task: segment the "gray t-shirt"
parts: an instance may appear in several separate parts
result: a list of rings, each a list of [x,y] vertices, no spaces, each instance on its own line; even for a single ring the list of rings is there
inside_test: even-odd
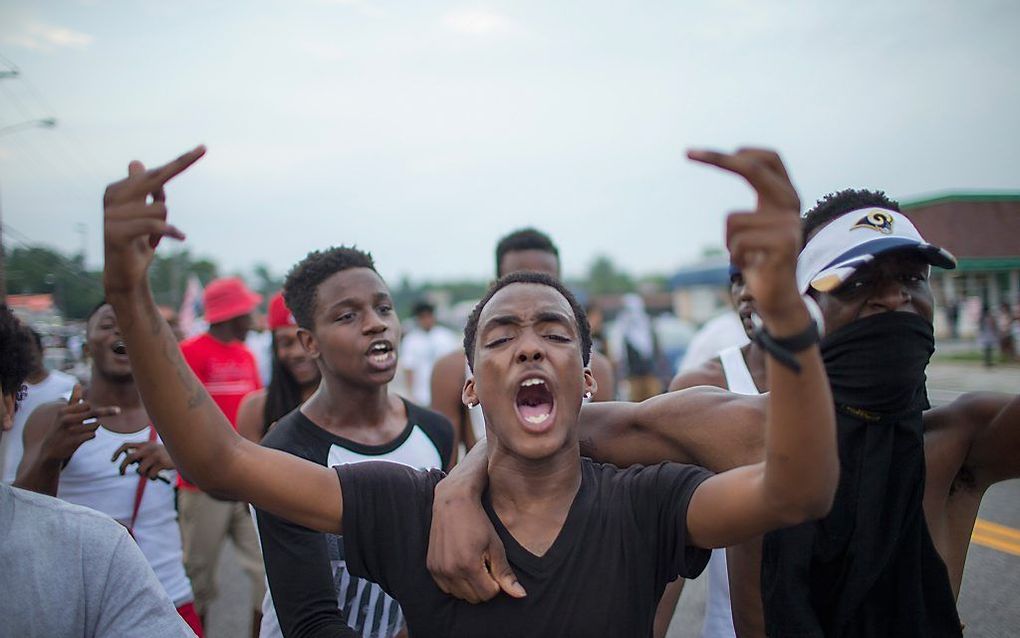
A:
[[[150,638],[195,636],[179,616],[142,554],[123,526],[101,513],[53,498],[0,484],[0,617],[4,635],[24,637],[61,636],[106,637],[135,636]]]

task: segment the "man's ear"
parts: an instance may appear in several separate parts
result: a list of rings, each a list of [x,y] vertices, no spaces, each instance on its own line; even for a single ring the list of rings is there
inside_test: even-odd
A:
[[[92,357],[91,349],[87,340],[82,344],[82,354],[84,360],[90,360]]]
[[[591,367],[585,367],[583,371],[584,377],[584,396],[589,399],[597,393],[598,385],[596,380],[590,368]]]
[[[320,354],[316,337],[308,329],[298,327],[297,337],[302,348],[314,359],[319,359],[321,352]]]
[[[476,391],[474,378],[472,374],[469,374],[466,379],[464,387],[462,391],[462,403],[468,407],[473,407],[479,404]]]

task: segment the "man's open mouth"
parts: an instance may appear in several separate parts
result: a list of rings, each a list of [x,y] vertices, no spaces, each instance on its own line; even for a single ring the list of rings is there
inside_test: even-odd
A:
[[[367,353],[370,361],[376,365],[383,366],[387,364],[395,358],[395,351],[392,343],[388,341],[379,341],[372,344]]]
[[[123,340],[117,339],[119,340],[115,341],[111,347],[111,349],[115,354],[122,355],[126,355],[128,351],[127,350],[127,346]]]
[[[538,426],[545,424],[551,418],[554,407],[554,398],[545,381],[537,377],[530,377],[522,381],[518,389],[515,402],[517,410],[524,422],[531,425]]]

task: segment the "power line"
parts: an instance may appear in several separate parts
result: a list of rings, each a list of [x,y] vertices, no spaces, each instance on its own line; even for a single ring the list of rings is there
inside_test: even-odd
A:
[[[77,280],[80,285],[93,290],[102,291],[102,285],[98,282],[85,276],[68,265],[66,257],[54,251],[52,252],[60,258],[51,264],[45,264],[31,254],[24,256],[30,261],[34,260],[40,270],[48,270],[57,269]],[[4,232],[9,235],[17,235],[11,238],[14,243],[27,250],[45,248],[34,242],[28,237],[12,228],[4,223]]]

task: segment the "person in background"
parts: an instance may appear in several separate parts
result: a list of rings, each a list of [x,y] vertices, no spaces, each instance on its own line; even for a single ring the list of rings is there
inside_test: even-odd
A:
[[[32,412],[39,406],[49,402],[68,397],[77,381],[75,377],[64,372],[47,370],[43,361],[43,346],[41,336],[35,331],[22,325],[22,338],[27,341],[30,369],[25,384],[25,391],[17,412],[14,416],[12,430],[8,436],[3,437],[2,452],[0,463],[2,470],[2,481],[9,484],[14,481],[24,453],[23,438],[26,423]]]
[[[1010,305],[1007,301],[1003,301],[1000,306],[996,322],[998,327],[999,341],[1001,356],[1003,362],[1012,362],[1016,360],[1016,344],[1014,340],[1014,325],[1016,321],[1013,311]]]
[[[21,638],[137,636],[143,638],[171,638],[195,636],[174,608],[127,529],[104,514],[0,482],[0,563],[4,591],[0,597],[0,615],[3,619],[3,635]],[[11,428],[34,356],[24,328],[6,305],[0,305],[0,441]],[[108,416],[110,409],[93,409],[88,403],[78,403],[73,410],[77,420]]]
[[[655,373],[656,369],[657,345],[650,318],[646,312],[644,302],[640,295],[632,293],[623,296],[623,307],[617,319],[614,350],[617,354],[618,364],[628,385],[628,397],[630,401],[639,402],[656,395],[662,392],[662,385]]]
[[[268,387],[249,393],[242,401],[238,410],[237,424],[239,433],[254,442],[259,443],[273,425],[280,419],[309,398],[318,386],[320,379],[320,372],[314,361],[302,347],[298,338],[298,328],[293,315],[286,306],[282,293],[278,292],[270,299],[267,321],[272,340],[272,370]]]
[[[596,301],[590,301],[586,306],[586,313],[591,327],[592,337],[592,346],[594,351],[599,352],[608,357],[609,353],[605,332],[604,315],[601,307]]]
[[[767,391],[766,352],[754,339],[754,300],[741,272],[731,264],[730,271],[730,300],[744,330],[743,339],[735,339],[733,344],[721,350],[718,355],[700,364],[681,369],[670,383],[669,391],[673,392],[696,386],[715,386],[738,394],[755,395]],[[735,634],[732,617],[728,570],[727,565],[729,553],[743,550],[744,545],[713,549],[709,564],[705,615],[700,638],[733,638]],[[664,636],[670,620],[675,612],[676,604],[683,587],[681,578],[666,588],[656,619],[656,637]],[[734,560],[741,561],[744,557],[738,554]],[[759,586],[756,579],[752,586]]]
[[[92,364],[89,388],[83,392],[81,386],[75,386],[69,401],[63,399],[42,405],[34,411],[24,429],[25,456],[18,473],[16,486],[101,512],[124,525],[138,545],[164,590],[187,623],[200,638],[203,634],[203,628],[194,607],[192,587],[183,567],[181,536],[177,518],[173,485],[176,475],[174,465],[158,438],[141,401],[116,318],[110,305],[102,301],[86,319],[86,345]],[[104,416],[100,422],[87,424],[79,406],[84,402],[98,406],[115,406],[117,413]],[[133,465],[136,471],[125,472]]]
[[[272,333],[268,325],[266,316],[256,309],[252,313],[251,327],[245,338],[245,344],[252,353],[255,358],[260,379],[263,385],[268,385],[272,372]]]
[[[244,343],[252,324],[252,314],[261,301],[261,296],[249,290],[238,277],[215,279],[204,289],[203,302],[208,331],[179,344],[184,358],[229,422],[236,428],[238,408],[243,397],[262,386],[255,359]],[[265,589],[262,558],[252,518],[245,503],[218,499],[199,490],[181,474],[178,500],[185,566],[195,592],[195,604],[204,626],[208,625],[206,616],[209,606],[216,596],[216,570],[221,547],[228,537],[234,542],[240,564],[249,577],[252,586],[253,634],[258,630],[261,614],[260,608]]]
[[[425,300],[416,303],[411,311],[417,326],[404,336],[400,350],[401,365],[404,370],[407,387],[413,401],[421,405],[429,405],[431,401],[431,390],[430,386],[432,371],[436,361],[443,356],[455,351],[459,348],[459,341],[453,331],[437,323],[435,316],[435,307]]]
[[[167,322],[174,334],[178,342],[182,342],[186,337],[180,325],[178,312],[172,307],[164,305],[159,305],[158,309],[160,313]]]
[[[992,314],[988,305],[984,304],[982,307],[978,329],[978,344],[983,354],[984,367],[989,368],[994,365],[994,352],[999,342],[998,325],[995,318]]]

